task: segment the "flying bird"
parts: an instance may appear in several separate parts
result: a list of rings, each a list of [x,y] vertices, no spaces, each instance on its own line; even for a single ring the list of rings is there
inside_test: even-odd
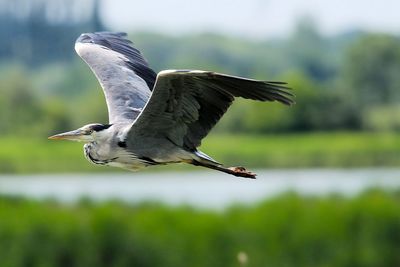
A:
[[[61,139],[85,142],[84,155],[91,163],[125,168],[129,170],[136,170],[149,166],[183,162],[216,170],[240,177],[255,178],[256,174],[247,170],[243,167],[226,167],[198,149],[202,140],[216,124],[232,103],[236,97],[262,101],[277,101],[287,105],[293,105],[292,95],[285,83],[254,80],[209,71],[193,70],[164,70],[157,74],[151,69],[139,50],[127,39],[125,33],[104,32],[82,33],[75,43],[75,51],[89,66],[99,81],[105,95],[108,109],[109,124],[92,123],[75,130],[51,136],[49,139]]]

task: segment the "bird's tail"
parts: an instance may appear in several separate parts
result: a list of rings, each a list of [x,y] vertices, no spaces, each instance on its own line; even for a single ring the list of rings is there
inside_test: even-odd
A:
[[[195,154],[197,157],[189,162],[191,164],[196,166],[200,166],[216,170],[239,177],[249,178],[254,179],[256,178],[256,174],[252,172],[248,171],[243,167],[225,167],[221,164],[214,160],[212,158],[205,154],[200,151],[196,151]]]

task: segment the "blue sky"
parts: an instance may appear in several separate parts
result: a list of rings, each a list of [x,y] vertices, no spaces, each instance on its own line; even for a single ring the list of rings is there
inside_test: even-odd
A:
[[[321,0],[200,0],[196,1],[182,0],[148,0],[144,1],[114,0],[103,0],[102,15],[106,23],[115,30],[152,30],[174,34],[179,34],[189,32],[198,32],[211,31],[255,38],[263,38],[284,36],[290,33],[299,18],[306,15],[312,16],[316,21],[321,31],[329,35],[352,29],[360,29],[396,33],[400,33],[400,0],[337,0],[333,1]]]

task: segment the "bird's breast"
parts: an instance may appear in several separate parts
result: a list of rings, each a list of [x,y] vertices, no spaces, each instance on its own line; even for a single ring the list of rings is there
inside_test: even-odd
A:
[[[115,160],[117,158],[113,157],[107,157],[99,155],[98,150],[94,144],[93,143],[89,143],[84,145],[84,154],[86,159],[90,162],[94,164],[101,165],[106,165]]]
[[[93,143],[89,143],[84,146],[84,154],[87,160],[92,163],[98,165],[105,165],[109,166],[122,168],[134,171],[150,165],[157,165],[158,163],[150,158],[144,157],[140,157],[131,153],[127,151],[122,147],[117,147],[112,151],[106,149],[101,147],[97,144]]]

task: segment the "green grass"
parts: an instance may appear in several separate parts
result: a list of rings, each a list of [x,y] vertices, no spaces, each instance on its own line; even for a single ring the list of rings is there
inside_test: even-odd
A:
[[[240,135],[212,135],[204,140],[201,150],[226,165],[241,165],[254,168],[299,168],[322,167],[391,167],[400,166],[400,135],[392,133],[314,133],[310,134],[288,134],[256,136]],[[52,172],[90,172],[115,171],[119,169],[94,166],[86,161],[83,155],[82,144],[64,141],[52,141],[45,139],[28,139],[13,137],[2,137],[0,141],[0,173],[29,173]]]
[[[222,159],[233,164],[236,163],[242,163],[247,166],[254,167],[294,168],[299,167],[356,167],[379,166],[400,166],[400,136],[393,133],[312,133],[310,134],[272,135],[266,136],[213,136],[205,141],[202,148],[206,151],[212,151],[212,155],[217,159]]]
[[[83,155],[82,144],[64,141],[65,142],[57,142],[44,139],[3,138],[2,138],[0,138],[0,172],[7,173],[28,173],[51,172],[60,172],[77,171],[81,172],[90,171],[99,171],[99,169],[87,162]]]

